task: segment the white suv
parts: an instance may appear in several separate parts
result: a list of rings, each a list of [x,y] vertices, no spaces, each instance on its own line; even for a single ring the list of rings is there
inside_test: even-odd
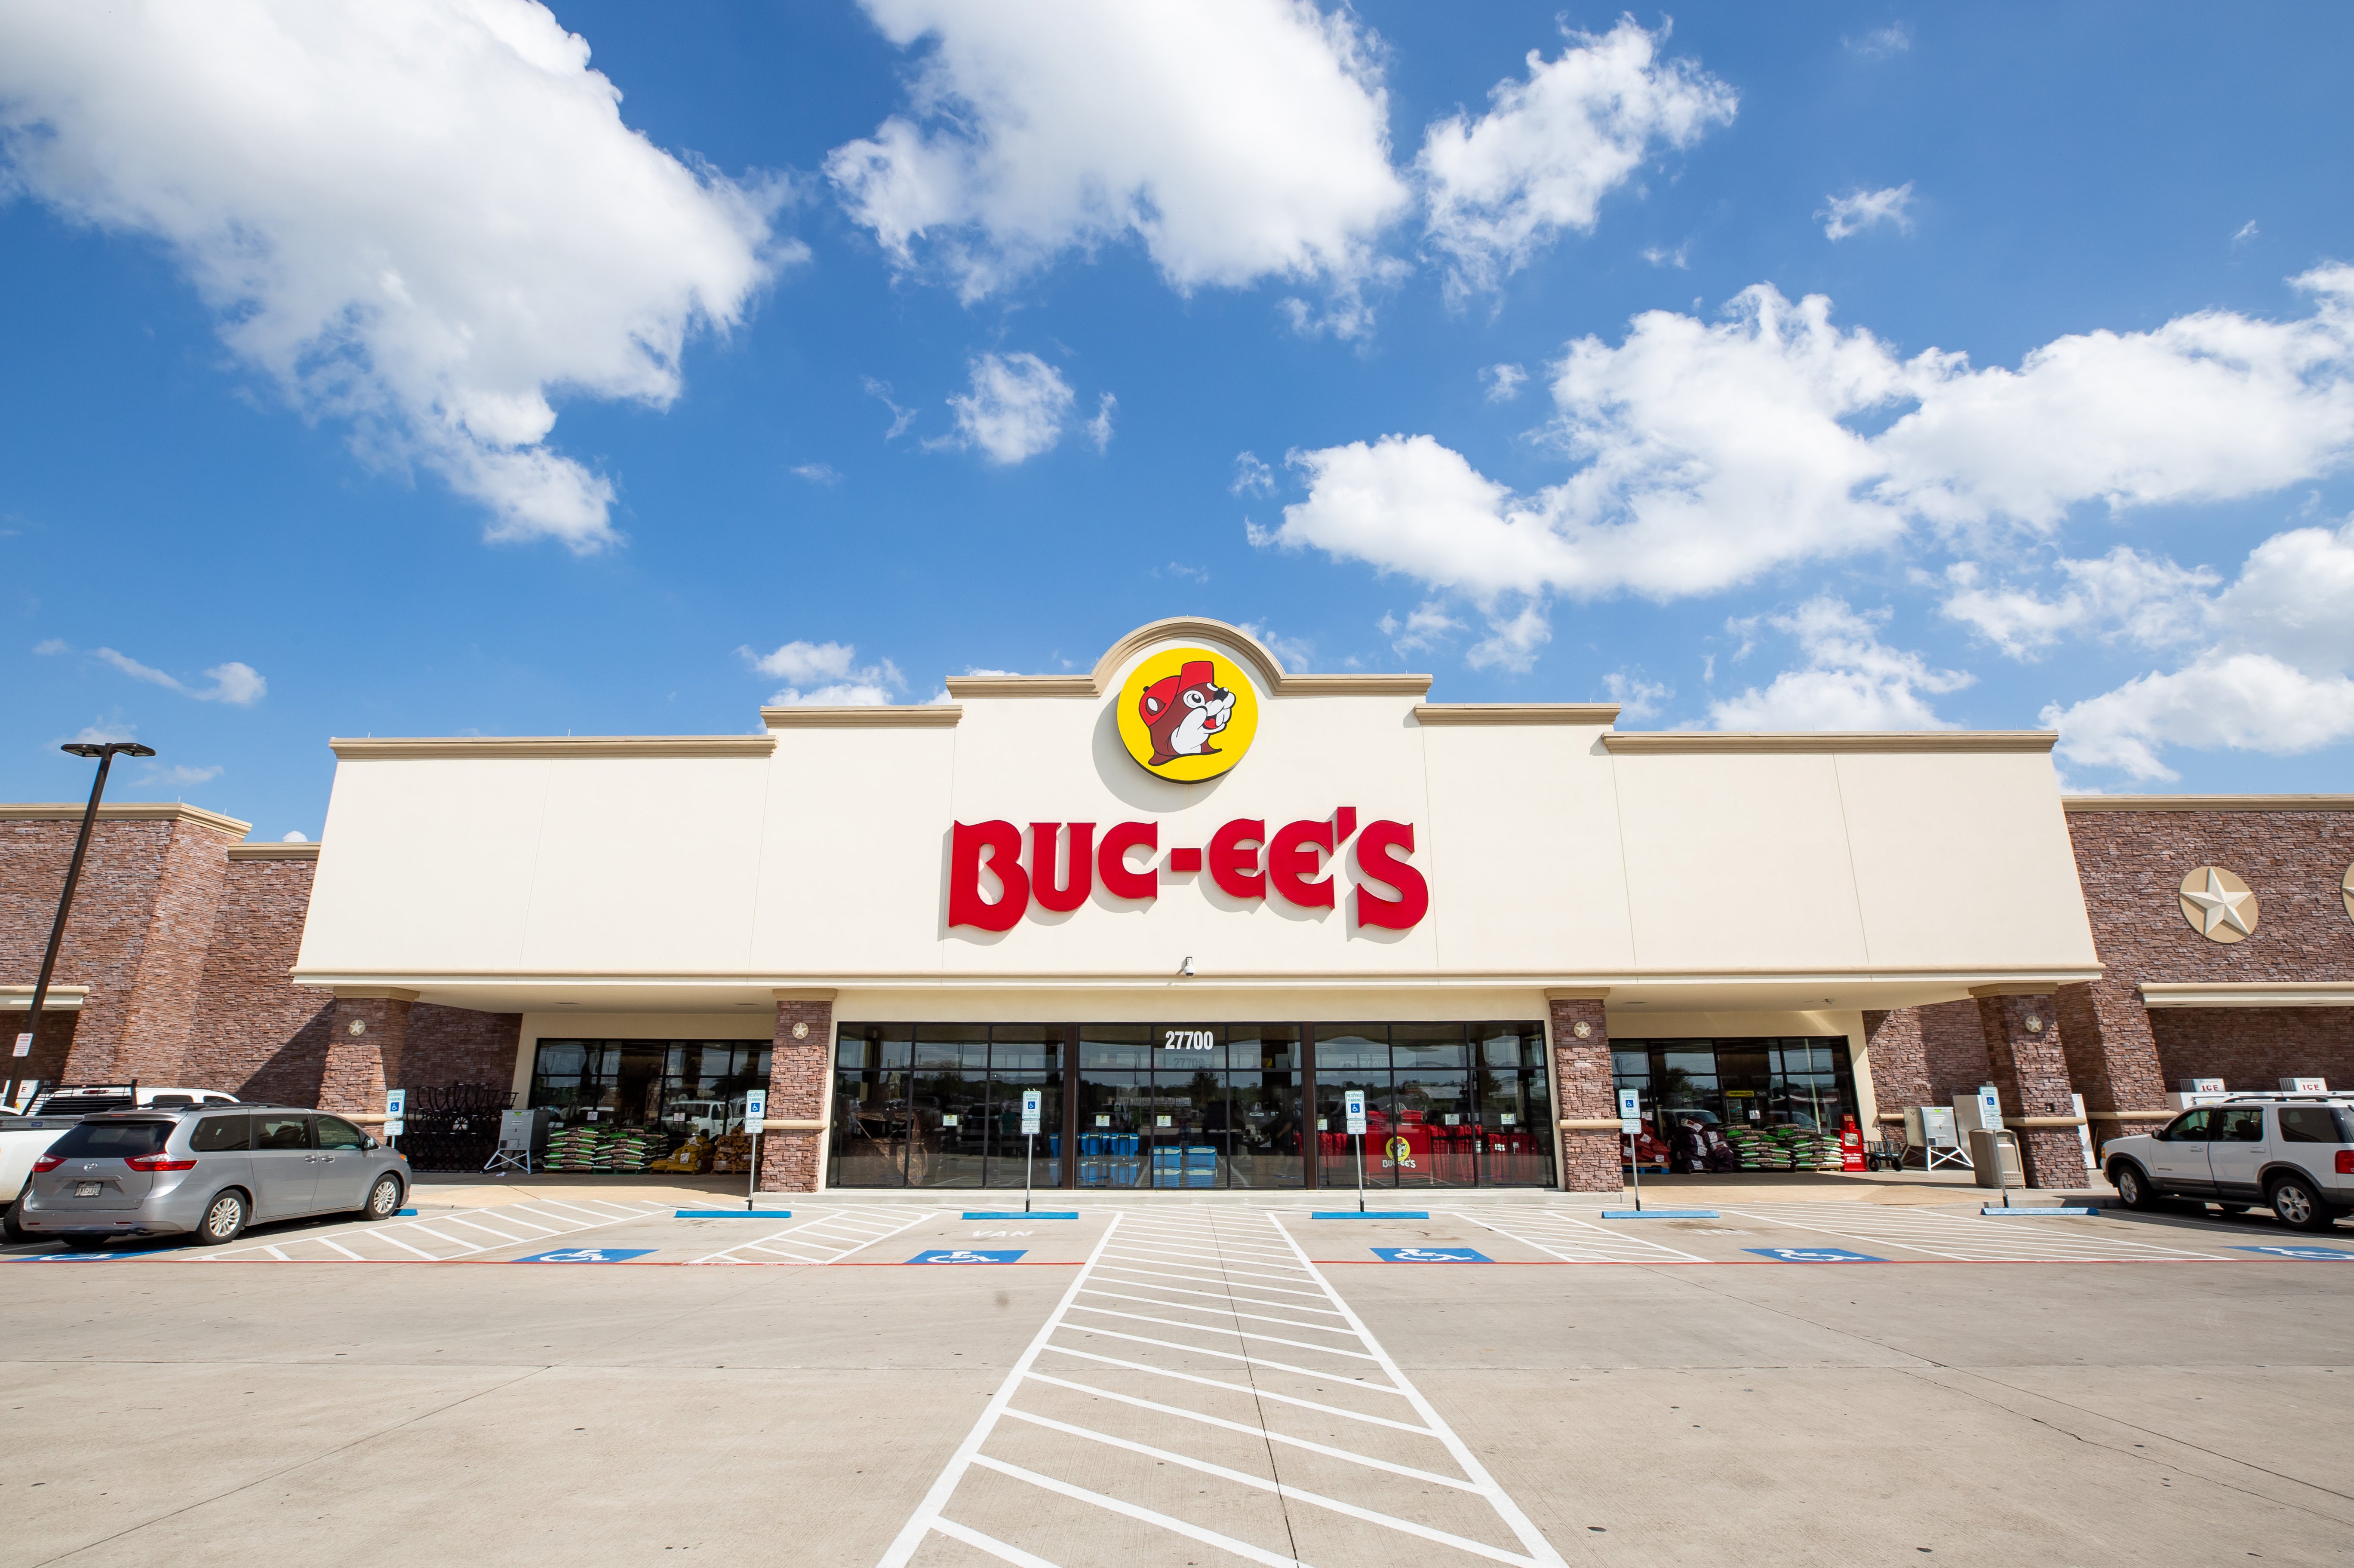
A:
[[[2111,1139],[2104,1149],[2104,1168],[2126,1206],[2145,1210],[2170,1198],[2218,1203],[2229,1213],[2267,1205],[2285,1224],[2303,1230],[2326,1230],[2354,1208],[2354,1096],[2276,1094],[2234,1096],[2223,1102],[2186,1110],[2158,1133]]]

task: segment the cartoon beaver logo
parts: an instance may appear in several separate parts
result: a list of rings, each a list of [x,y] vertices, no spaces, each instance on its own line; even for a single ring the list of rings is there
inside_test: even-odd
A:
[[[1234,692],[1216,683],[1214,664],[1207,660],[1187,662],[1177,674],[1166,676],[1146,687],[1140,695],[1138,710],[1153,745],[1148,766],[1161,767],[1182,756],[1212,755],[1218,750],[1209,740],[1228,726],[1235,704]]]
[[[1138,763],[1158,777],[1196,783],[1224,773],[1239,760],[1255,736],[1257,714],[1256,693],[1240,669],[1220,653],[1198,648],[1177,648],[1155,653],[1135,667],[1123,683],[1114,717],[1124,746]]]

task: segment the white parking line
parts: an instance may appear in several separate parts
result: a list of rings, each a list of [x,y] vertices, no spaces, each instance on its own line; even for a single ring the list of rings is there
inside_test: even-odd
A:
[[[1472,1211],[1456,1211],[1452,1215],[1520,1242],[1563,1261],[1581,1263],[1671,1262],[1704,1262],[1698,1256],[1646,1238],[1624,1234],[1561,1213],[1514,1213],[1507,1224]]]
[[[1054,1566],[1040,1552],[1074,1534],[1054,1499],[1121,1515],[1246,1561],[1299,1568],[1290,1513],[1303,1508],[1352,1521],[1370,1531],[1346,1552],[1369,1562],[1390,1560],[1410,1537],[1425,1557],[1435,1551],[1532,1568],[1553,1568],[1564,1561],[1395,1363],[1278,1218],[1265,1211],[1209,1213],[1198,1221],[1135,1224],[1117,1210],[1076,1277],[881,1560],[882,1568],[907,1568],[934,1535],[1007,1562]],[[1193,1409],[1083,1377],[1087,1366],[1156,1378],[1224,1405]],[[1208,1479],[1215,1489],[1192,1495],[1187,1519],[1146,1507],[1131,1492],[1149,1486],[1157,1502],[1169,1492],[1150,1478],[1174,1467]],[[1145,1441],[1088,1423],[1087,1412],[1117,1406],[1155,1417]],[[1354,1435],[1335,1442],[1334,1422],[1317,1423],[1315,1438],[1280,1430],[1274,1421],[1288,1407],[1357,1424]],[[1324,1306],[1243,1295],[1273,1267]],[[1009,1505],[1001,1491],[964,1498],[960,1489],[978,1471],[1046,1496]],[[1266,1517],[1243,1500],[1253,1494],[1276,1499],[1284,1518],[1275,1540],[1249,1540],[1246,1520],[1267,1531]],[[1403,1402],[1416,1419],[1405,1421],[1330,1402],[1357,1394]],[[1331,1461],[1311,1488],[1287,1478],[1285,1453]],[[1261,1440],[1267,1468],[1237,1468],[1231,1434]],[[1258,1345],[1279,1345],[1362,1370],[1301,1364],[1260,1354]],[[1321,1344],[1263,1333],[1246,1324],[1268,1321],[1346,1340]],[[1204,1318],[1173,1319],[1092,1305],[1087,1298],[1126,1300]],[[1191,1371],[1204,1359],[1241,1364],[1247,1381],[1232,1382]],[[1264,1316],[1246,1306],[1338,1319],[1338,1324]],[[1173,1337],[1129,1332],[1101,1320],[1161,1326]],[[1325,1400],[1283,1390],[1288,1378],[1306,1379]],[[1142,1348],[1125,1356],[1103,1353],[1108,1340]],[[1396,1478],[1442,1489],[1401,1494]],[[1144,1258],[1161,1267],[1140,1271],[1114,1258]],[[1045,1355],[1063,1358],[1053,1373],[1039,1369]],[[996,1535],[975,1528],[985,1513]]]
[[[1722,1210],[1726,1214],[1851,1240],[1889,1250],[1907,1251],[1953,1261],[1985,1262],[2179,1261],[2230,1261],[2220,1255],[2129,1240],[2069,1222],[1997,1220],[1875,1204],[1842,1203],[1762,1203]]]
[[[721,1266],[762,1264],[819,1266],[832,1264],[925,1221],[938,1217],[943,1211],[934,1208],[896,1209],[848,1210],[822,1214],[720,1251],[689,1260],[692,1265]],[[748,1252],[764,1255],[758,1258],[740,1255]]]
[[[177,1261],[210,1263],[225,1261],[451,1262],[482,1256],[503,1248],[665,1213],[672,1205],[640,1202],[607,1204],[592,1209],[543,1201],[473,1211],[472,1215],[437,1214],[432,1222],[354,1223],[328,1234],[290,1234],[268,1242],[221,1250],[188,1249],[162,1255]],[[461,1226],[497,1239],[479,1244],[434,1226]],[[489,1222],[493,1218],[540,1234],[516,1236]],[[572,1211],[570,1214],[549,1212],[553,1206]]]

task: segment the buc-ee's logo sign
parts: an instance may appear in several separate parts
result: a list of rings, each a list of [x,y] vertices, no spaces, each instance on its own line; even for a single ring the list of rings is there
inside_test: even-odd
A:
[[[1404,930],[1416,926],[1428,911],[1429,893],[1422,874],[1403,858],[1416,849],[1413,825],[1382,819],[1359,826],[1355,808],[1341,807],[1325,820],[1289,821],[1269,832],[1266,819],[1238,818],[1218,827],[1206,846],[1172,846],[1157,866],[1149,860],[1161,850],[1159,822],[1125,821],[1098,832],[1095,822],[1032,822],[1027,831],[1005,820],[953,824],[949,853],[949,924],[994,931],[1012,929],[1034,904],[1056,914],[1078,909],[1100,888],[1110,898],[1150,902],[1160,897],[1161,877],[1207,874],[1217,888],[1232,899],[1249,903],[1273,897],[1305,909],[1338,907],[1334,873],[1344,859],[1354,868],[1348,908],[1356,926]],[[1221,776],[1239,762],[1257,731],[1258,709],[1255,689],[1230,662],[1209,650],[1168,650],[1142,662],[1122,688],[1116,717],[1129,756],[1149,771],[1185,783]],[[997,897],[984,896],[984,871],[997,886]]]

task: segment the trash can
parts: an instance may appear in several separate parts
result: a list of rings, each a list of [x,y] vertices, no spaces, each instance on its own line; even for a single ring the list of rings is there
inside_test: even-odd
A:
[[[2007,1130],[1978,1128],[1968,1129],[1969,1150],[1977,1186],[1990,1188],[2024,1188],[2025,1184],[2016,1135]]]

